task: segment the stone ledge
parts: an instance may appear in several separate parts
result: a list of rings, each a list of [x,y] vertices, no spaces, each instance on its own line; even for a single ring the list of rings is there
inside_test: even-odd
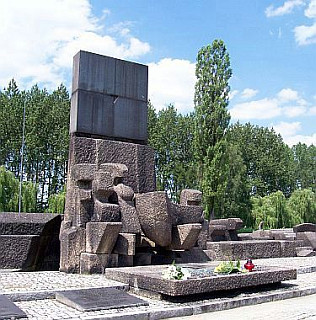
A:
[[[173,297],[180,296],[185,296],[204,293],[211,293],[217,291],[228,290],[277,283],[283,281],[297,278],[297,273],[296,269],[273,267],[262,267],[256,271],[248,273],[242,273],[226,275],[218,275],[207,277],[184,280],[168,280],[162,278],[162,271],[166,270],[167,266],[147,266],[128,268],[115,268],[107,269],[105,273],[107,278],[129,284],[131,287],[138,288],[154,292],[162,295],[164,299],[164,295]],[[189,264],[184,266],[190,268],[213,268],[218,264],[207,263],[202,264]]]

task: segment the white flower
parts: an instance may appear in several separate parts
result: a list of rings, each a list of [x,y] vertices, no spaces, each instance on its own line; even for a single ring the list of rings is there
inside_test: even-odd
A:
[[[176,266],[174,263],[162,272],[162,276],[164,279],[171,280],[187,280],[191,275],[189,271],[187,269]]]

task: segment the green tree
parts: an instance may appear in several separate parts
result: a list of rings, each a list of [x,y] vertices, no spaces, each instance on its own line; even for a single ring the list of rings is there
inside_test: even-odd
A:
[[[292,221],[292,225],[300,224],[305,222],[316,223],[316,194],[310,189],[304,189],[300,190],[295,190],[290,197],[287,202],[287,208]]]
[[[257,227],[262,220],[265,227],[272,228],[276,228],[291,227],[291,220],[286,208],[286,198],[280,190],[269,195],[263,197],[259,196],[253,197],[251,198],[252,204],[252,213],[254,221],[254,227]]]
[[[0,165],[4,165],[4,167],[14,173],[15,177],[22,177],[23,180],[31,181],[31,185],[37,185],[38,189],[37,200],[37,211],[42,211],[47,205],[47,201],[49,196],[62,190],[66,178],[69,140],[68,132],[69,128],[69,122],[70,102],[68,93],[65,86],[61,85],[54,91],[50,93],[45,89],[41,89],[36,85],[27,91],[19,91],[16,81],[12,80],[4,91],[0,91]],[[20,170],[22,137],[23,113],[24,107],[26,112],[25,123],[25,146],[23,154],[23,171]]]
[[[0,166],[0,212],[18,212],[19,194],[19,180],[15,177],[13,173],[7,170],[2,166]],[[21,208],[23,212],[34,212],[36,209],[36,186],[29,182],[23,182],[22,187],[22,208]]]
[[[65,203],[66,191],[60,191],[59,193],[53,194],[48,198],[48,207],[46,210],[46,212],[53,213],[62,214],[64,213]]]
[[[178,200],[181,189],[188,188],[192,188],[196,182],[193,162],[192,143],[193,120],[192,115],[188,115],[184,116],[178,113],[174,106],[170,105],[156,114],[155,110],[151,104],[149,104],[148,113],[148,122],[149,144],[154,148],[155,152],[156,180],[158,190],[166,190],[173,200]]]
[[[215,211],[224,188],[220,184],[222,183],[223,167],[223,156],[225,152],[225,146],[223,139],[229,124],[230,116],[227,110],[230,88],[228,82],[231,77],[232,73],[230,66],[230,61],[228,52],[222,40],[215,40],[212,44],[201,48],[197,55],[196,72],[197,81],[195,87],[195,121],[194,142],[195,156],[197,165],[199,186],[203,193],[203,199],[205,210],[207,215],[215,216]]]
[[[294,155],[295,169],[295,176],[297,188],[301,189],[310,188],[316,193],[316,147],[313,145],[308,146],[305,144],[299,143],[291,148]]]
[[[294,165],[293,154],[290,149],[283,141],[281,136],[276,134],[274,130],[263,127],[255,126],[249,123],[244,125],[237,123],[230,127],[229,132],[230,140],[239,146],[244,163],[247,169],[247,185],[251,194],[263,196],[268,195],[279,190],[283,192],[285,196],[289,196],[294,189],[295,184],[294,171]]]
[[[251,207],[249,187],[247,181],[246,166],[243,161],[242,153],[238,145],[233,142],[233,139],[228,141],[229,137],[227,137],[225,152],[223,159],[224,159],[223,168],[223,183],[219,184],[223,187],[221,194],[223,195],[219,198],[217,211],[222,218],[235,217],[241,218],[244,222],[245,226],[251,227],[253,224],[251,213]]]

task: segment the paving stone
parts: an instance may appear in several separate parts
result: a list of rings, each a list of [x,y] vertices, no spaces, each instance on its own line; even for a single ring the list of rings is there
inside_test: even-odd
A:
[[[80,311],[87,311],[108,309],[119,308],[123,308],[133,306],[137,306],[148,305],[147,302],[139,298],[132,296],[127,293],[123,291],[111,288],[101,288],[97,289],[75,290],[56,293],[56,300]]]

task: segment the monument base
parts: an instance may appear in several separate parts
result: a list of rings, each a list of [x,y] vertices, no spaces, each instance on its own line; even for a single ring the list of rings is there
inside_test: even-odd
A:
[[[218,263],[212,263],[190,264],[180,266],[186,268],[193,270],[195,274],[202,274],[199,276],[194,276],[186,280],[170,280],[162,278],[162,272],[169,267],[165,265],[133,267],[123,268],[115,268],[107,269],[105,273],[107,278],[128,284],[135,289],[139,289],[148,291],[161,295],[161,298],[168,297],[177,297],[228,290],[272,284],[287,280],[296,279],[297,275],[296,269],[292,269],[277,267],[257,267],[254,271],[245,273],[237,273],[226,275],[213,275],[212,271]]]

